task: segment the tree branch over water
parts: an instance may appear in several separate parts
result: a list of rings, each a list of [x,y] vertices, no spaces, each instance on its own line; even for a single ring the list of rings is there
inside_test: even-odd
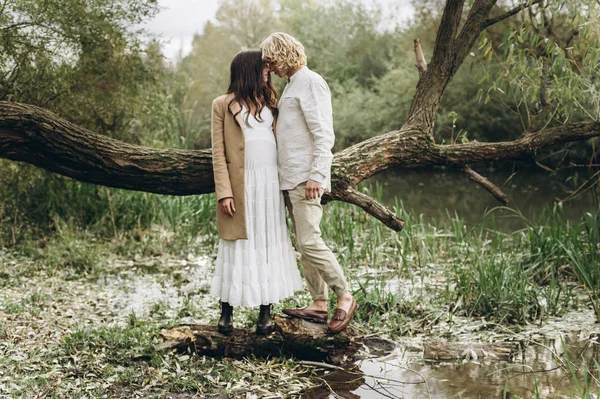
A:
[[[22,161],[82,181],[111,187],[173,195],[195,195],[213,192],[212,158],[209,150],[194,151],[188,150],[162,150],[132,145],[97,134],[69,122],[44,109],[33,106],[0,101],[0,157],[17,161]],[[524,135],[516,141],[493,143],[478,143],[428,146],[426,142],[409,138],[410,132],[391,132],[361,143],[335,154],[332,180],[333,190],[324,200],[338,200],[357,205],[395,231],[401,230],[403,223],[394,213],[373,199],[352,188],[361,181],[389,167],[413,167],[437,165],[465,166],[469,164],[504,159],[534,158],[537,151],[550,145],[600,136],[600,121],[565,125]]]
[[[410,168],[440,165],[453,167],[463,171],[485,187],[504,203],[507,199],[496,186],[472,170],[468,165],[499,160],[522,159],[535,160],[538,151],[548,146],[600,136],[600,122],[595,121],[565,124],[532,132],[524,132],[520,138],[512,141],[486,143],[474,141],[462,144],[438,145],[433,138],[433,127],[438,107],[445,89],[471,50],[477,39],[491,20],[489,16],[496,0],[475,0],[466,17],[463,12],[464,0],[447,0],[430,64],[426,63],[418,41],[414,43],[420,75],[406,121],[399,129],[367,139],[335,154],[332,169],[332,192],[325,195],[324,201],[337,200],[357,205],[392,229],[399,231],[404,224],[393,212],[375,200],[355,189],[360,182],[390,167]],[[154,148],[136,146],[101,135],[71,123],[47,110],[31,105],[0,101],[0,158],[25,162],[82,181],[111,187],[172,195],[196,195],[214,192],[211,150],[198,151]],[[540,1],[528,1],[495,18],[507,18]]]

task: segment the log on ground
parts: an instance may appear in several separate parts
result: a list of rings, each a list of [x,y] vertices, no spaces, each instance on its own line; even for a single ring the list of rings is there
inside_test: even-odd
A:
[[[225,335],[218,332],[215,326],[210,326],[194,324],[183,324],[162,330],[160,334],[164,341],[156,347],[157,351],[169,349],[194,353],[200,356],[240,358],[251,356],[262,358],[289,356],[297,359],[324,362],[335,364],[343,364],[354,361],[357,351],[362,347],[362,338],[351,326],[339,334],[328,334],[326,324],[317,324],[298,319],[292,319],[274,315],[274,321],[275,327],[274,332],[266,336],[259,336],[252,330],[235,328],[231,334]]]

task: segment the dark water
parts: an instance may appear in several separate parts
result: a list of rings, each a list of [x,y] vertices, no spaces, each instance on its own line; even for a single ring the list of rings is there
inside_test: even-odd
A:
[[[375,182],[381,185],[383,202],[389,206],[394,206],[397,200],[402,202],[405,209],[413,211],[427,222],[432,221],[441,224],[448,220],[447,212],[462,219],[468,225],[473,225],[482,221],[487,225],[492,225],[492,214],[496,226],[501,229],[513,231],[524,227],[525,223],[520,215],[533,222],[539,218],[545,208],[552,207],[561,202],[564,219],[577,221],[587,212],[593,212],[596,208],[593,188],[570,200],[566,200],[586,179],[585,174],[594,174],[579,171],[579,176],[572,170],[565,170],[555,174],[536,169],[529,168],[515,171],[476,170],[500,188],[510,199],[509,210],[495,210],[485,218],[486,213],[502,205],[489,192],[462,173],[448,170],[389,170],[375,176],[367,181],[373,191]]]
[[[596,339],[583,338],[576,336],[567,336],[562,338],[546,339],[536,342],[530,341],[519,354],[515,362],[504,362],[485,360],[448,363],[427,363],[422,360],[421,353],[409,347],[396,351],[397,355],[383,359],[371,359],[358,362],[358,370],[328,372],[321,377],[328,383],[307,393],[302,397],[315,399],[336,397],[372,399],[379,398],[460,398],[464,399],[487,398],[582,398],[578,385],[585,386],[583,382],[586,378],[590,381],[588,388],[593,393],[598,393],[598,387],[594,381],[599,375],[594,362],[600,361],[600,347]],[[566,358],[570,356],[572,372]]]

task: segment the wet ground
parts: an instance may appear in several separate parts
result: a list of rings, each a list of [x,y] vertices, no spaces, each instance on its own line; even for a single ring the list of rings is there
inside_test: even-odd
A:
[[[600,394],[598,379],[600,375],[600,324],[597,323],[592,308],[572,311],[561,316],[548,319],[539,324],[505,326],[489,322],[482,318],[470,318],[454,316],[450,319],[443,316],[424,331],[412,337],[395,338],[396,348],[382,357],[374,354],[356,362],[357,369],[350,372],[323,369],[321,377],[326,384],[306,392],[305,398],[413,398],[581,398],[585,378],[596,394]],[[491,344],[501,342],[513,342],[518,349],[510,361],[497,361],[491,354],[488,358],[468,359],[468,353],[464,354],[467,359],[448,362],[427,361],[423,357],[423,342],[439,337],[454,342]],[[423,276],[415,275],[411,279],[386,276],[385,271],[377,271],[378,276],[384,276],[384,289],[393,292],[400,292],[404,300],[413,301],[420,299],[426,303],[445,284],[440,274],[433,270],[422,270]],[[364,268],[361,273],[363,277],[376,272]],[[380,336],[385,337],[385,330]]]
[[[585,370],[594,369],[594,361],[600,362],[598,340],[600,329],[590,308],[568,313],[560,318],[545,320],[543,324],[507,327],[477,319],[454,317],[450,320],[442,318],[422,332],[410,337],[394,338],[396,348],[378,353],[364,353],[364,358],[356,363],[357,368],[344,371],[316,367],[321,386],[306,392],[304,398],[531,398],[558,398],[581,397],[576,386],[587,377],[596,390],[598,372],[589,374]],[[16,359],[31,370],[36,369],[36,352],[42,347],[49,352],[63,341],[65,335],[77,330],[105,325],[127,325],[133,315],[140,319],[150,317],[181,322],[211,323],[217,319],[217,302],[207,294],[212,259],[205,256],[183,260],[163,259],[135,261],[112,260],[106,271],[91,279],[64,280],[64,276],[40,274],[7,284],[0,293],[0,314],[6,321],[6,335],[10,338],[0,345],[0,355]],[[517,342],[521,348],[513,362],[501,362],[487,358],[432,364],[423,360],[423,342],[432,337],[445,337],[451,341],[480,343]],[[401,286],[403,298],[407,300],[417,296],[425,298],[443,283],[431,278],[414,276],[409,280],[386,280],[385,290],[397,291]],[[0,373],[0,397],[26,380],[25,374],[16,378],[9,371]],[[250,325],[252,310],[240,310],[235,316],[238,327]],[[360,281],[373,271],[362,269]],[[387,338],[384,330],[372,336]],[[12,261],[15,269],[19,269],[19,261]]]

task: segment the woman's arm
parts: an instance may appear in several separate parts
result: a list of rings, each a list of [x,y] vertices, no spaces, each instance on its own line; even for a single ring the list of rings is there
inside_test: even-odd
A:
[[[225,111],[223,105],[216,100],[212,102],[211,123],[212,145],[212,158],[214,176],[216,197],[219,202],[226,198],[233,198],[233,194],[230,181],[225,154],[224,135],[224,119]]]

